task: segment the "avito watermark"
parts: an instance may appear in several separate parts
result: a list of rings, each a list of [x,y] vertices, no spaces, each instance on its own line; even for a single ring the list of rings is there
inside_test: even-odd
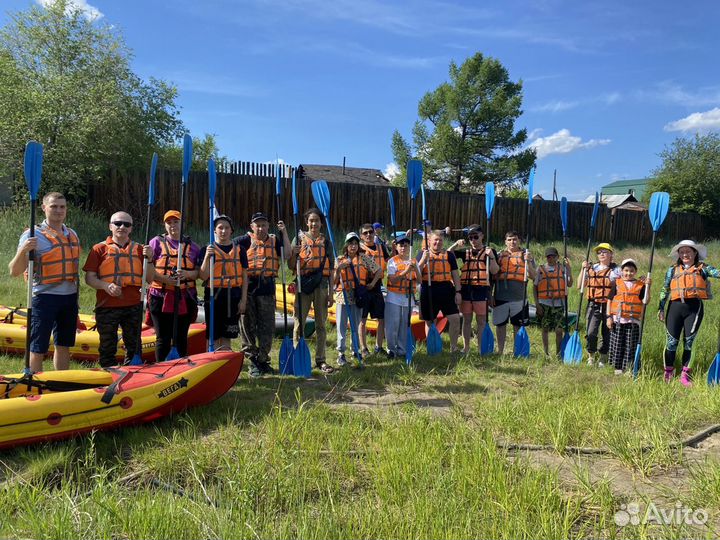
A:
[[[639,503],[633,502],[628,504],[622,504],[619,511],[614,514],[614,521],[620,528],[629,525],[651,524],[662,525],[688,525],[701,526],[706,524],[709,517],[708,512],[704,509],[696,509],[688,508],[678,501],[672,508],[663,508],[650,501],[643,514]]]

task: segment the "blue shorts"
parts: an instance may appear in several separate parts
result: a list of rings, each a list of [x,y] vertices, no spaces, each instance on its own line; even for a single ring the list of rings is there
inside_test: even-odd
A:
[[[40,294],[33,296],[31,320],[31,333],[30,352],[43,354],[48,352],[49,346],[50,334],[54,332],[54,346],[60,346],[71,347],[75,345],[78,311],[78,293],[68,295]]]

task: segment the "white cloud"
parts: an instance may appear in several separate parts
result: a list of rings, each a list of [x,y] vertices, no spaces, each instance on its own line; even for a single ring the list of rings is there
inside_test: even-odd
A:
[[[81,11],[87,19],[93,21],[98,20],[104,16],[97,8],[87,3],[87,0],[68,0],[66,7],[66,14],[74,9],[77,9]],[[44,7],[54,4],[56,0],[36,0],[36,2]]]
[[[609,144],[611,139],[593,139],[583,142],[581,138],[572,135],[568,129],[562,129],[546,137],[539,137],[530,143],[528,147],[536,149],[538,160],[553,154],[563,154],[572,152],[577,150],[586,149]]]
[[[535,112],[550,112],[554,113],[574,108],[578,106],[579,102],[575,101],[555,100],[533,108],[531,109]]]
[[[641,100],[649,98],[655,99],[664,102],[676,104],[688,107],[698,107],[702,106],[715,105],[720,103],[720,87],[716,86],[710,86],[702,87],[695,91],[686,90],[683,86],[671,81],[666,81],[656,84],[652,90],[641,90],[636,93],[636,97]]]
[[[691,132],[706,132],[720,128],[720,108],[717,107],[708,111],[692,113],[684,118],[669,123],[664,126],[664,130],[670,132],[674,131]]]
[[[392,162],[387,164],[385,169],[383,171],[383,175],[390,180],[392,180],[396,177],[401,173],[400,167],[396,163]]]

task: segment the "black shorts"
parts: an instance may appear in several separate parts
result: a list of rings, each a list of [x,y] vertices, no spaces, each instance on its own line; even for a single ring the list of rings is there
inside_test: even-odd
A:
[[[367,303],[362,311],[362,319],[370,318],[378,320],[384,320],[385,303],[381,288],[377,287],[375,289],[367,291]]]
[[[239,314],[240,288],[233,288],[228,296],[228,289],[216,289],[213,305],[214,309],[213,332],[213,339],[216,340],[221,338],[236,339],[239,335]],[[204,303],[206,328],[209,328],[210,312],[210,299],[209,288],[206,287]]]
[[[459,313],[459,308],[455,301],[455,290],[453,282],[437,282],[428,287],[427,283],[422,283],[420,295],[420,307],[422,320],[427,321],[434,320],[437,316],[439,311],[442,311],[443,315],[447,316]],[[430,309],[430,294],[432,294],[432,313]]]
[[[490,295],[490,288],[486,286],[472,285],[468,285],[466,284],[461,286],[461,293],[463,301],[475,302],[487,301]]]

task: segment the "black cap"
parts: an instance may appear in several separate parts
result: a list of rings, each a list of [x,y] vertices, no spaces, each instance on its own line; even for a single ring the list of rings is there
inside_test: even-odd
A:
[[[262,212],[257,212],[252,215],[251,219],[251,223],[253,223],[260,220],[264,220],[269,222],[269,217],[268,219],[267,215]]]
[[[228,222],[230,226],[232,231],[234,232],[234,226],[232,221],[230,217],[226,215],[217,215],[213,220],[213,227],[217,226],[217,222],[220,220],[224,220]]]

